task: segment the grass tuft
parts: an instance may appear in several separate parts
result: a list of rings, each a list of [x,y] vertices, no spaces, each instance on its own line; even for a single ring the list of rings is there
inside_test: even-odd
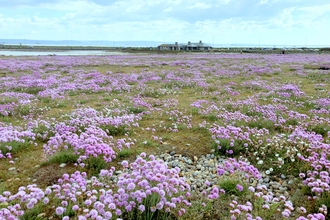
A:
[[[72,164],[76,163],[79,157],[80,156],[75,154],[71,151],[59,151],[50,157],[48,161],[43,163],[42,165],[57,164],[65,163],[68,164]]]

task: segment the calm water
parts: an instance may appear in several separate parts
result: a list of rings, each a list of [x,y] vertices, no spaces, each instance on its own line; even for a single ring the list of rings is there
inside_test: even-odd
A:
[[[16,51],[4,50],[0,50],[0,57],[1,55],[10,56],[42,56],[53,55],[66,56],[70,55],[74,56],[85,55],[123,55],[126,53],[118,52],[112,52],[100,51],[86,50],[66,51]]]

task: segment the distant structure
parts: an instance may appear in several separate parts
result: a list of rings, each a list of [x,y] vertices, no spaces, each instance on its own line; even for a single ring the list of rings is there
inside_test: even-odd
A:
[[[212,47],[206,44],[201,41],[198,42],[200,43],[191,43],[189,40],[187,44],[178,44],[178,42],[176,42],[173,44],[162,44],[158,46],[158,50],[169,50],[174,51],[178,50],[189,51],[206,51],[212,49]]]

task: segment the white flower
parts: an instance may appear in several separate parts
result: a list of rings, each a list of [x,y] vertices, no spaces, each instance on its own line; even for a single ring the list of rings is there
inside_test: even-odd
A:
[[[259,160],[258,163],[259,164],[263,164],[263,160]]]

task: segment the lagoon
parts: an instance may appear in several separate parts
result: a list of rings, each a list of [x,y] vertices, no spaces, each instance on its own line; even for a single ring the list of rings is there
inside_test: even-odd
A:
[[[0,56],[48,56],[52,55],[65,56],[73,56],[96,55],[122,55],[126,54],[122,52],[118,52],[112,51],[110,52],[98,50],[79,50],[59,51],[28,51],[8,50],[0,50]]]

